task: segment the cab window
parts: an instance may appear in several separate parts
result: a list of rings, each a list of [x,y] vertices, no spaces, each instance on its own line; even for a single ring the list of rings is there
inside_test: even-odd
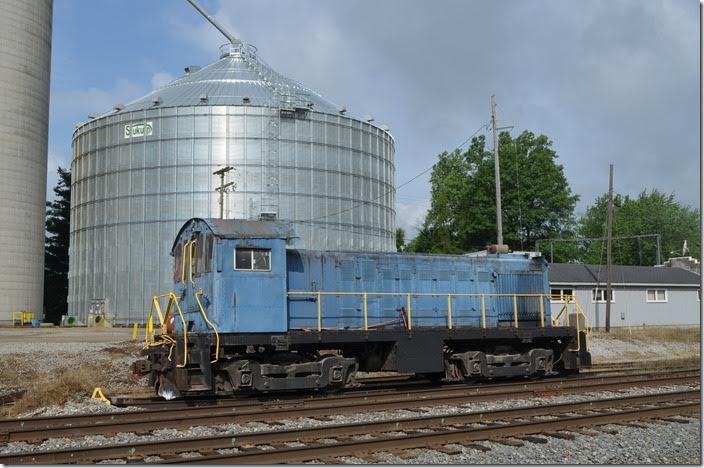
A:
[[[213,249],[214,241],[214,237],[212,234],[208,234],[205,238],[205,259],[204,272],[212,272]]]
[[[242,248],[235,248],[235,270],[256,271],[271,271],[271,253],[270,249]]]
[[[182,243],[179,242],[176,246],[175,251],[175,257],[173,277],[174,282],[179,282],[181,279],[181,272],[182,250]]]

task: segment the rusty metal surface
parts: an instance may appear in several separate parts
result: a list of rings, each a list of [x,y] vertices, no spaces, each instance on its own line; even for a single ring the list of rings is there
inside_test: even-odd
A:
[[[324,437],[340,437],[363,434],[378,434],[390,431],[404,431],[422,428],[439,428],[460,424],[468,424],[486,421],[501,420],[550,415],[579,411],[680,401],[697,400],[701,397],[699,391],[684,391],[648,395],[601,399],[571,403],[522,407],[507,409],[440,416],[427,416],[342,425],[333,425],[286,431],[265,431],[209,437],[192,438],[61,450],[26,454],[14,454],[0,455],[0,464],[15,464],[38,463],[43,464],[75,462],[89,462],[102,459],[112,459],[130,457],[142,457],[167,453],[214,450],[218,449],[304,440],[311,440]]]
[[[20,420],[0,420],[0,437],[9,442],[41,440],[56,437],[67,437],[88,434],[109,434],[121,432],[140,431],[163,428],[180,428],[206,424],[224,424],[275,421],[289,418],[352,414],[362,411],[379,411],[416,408],[423,406],[440,405],[534,397],[550,391],[562,394],[621,389],[636,386],[653,386],[695,382],[700,378],[698,372],[681,372],[655,378],[651,375],[636,379],[619,376],[612,378],[604,377],[598,378],[571,380],[567,382],[555,382],[552,386],[541,383],[514,384],[510,389],[476,387],[417,392],[390,393],[376,396],[370,396],[301,400],[287,403],[245,406],[164,410],[96,415],[81,415],[65,417],[31,418]]]

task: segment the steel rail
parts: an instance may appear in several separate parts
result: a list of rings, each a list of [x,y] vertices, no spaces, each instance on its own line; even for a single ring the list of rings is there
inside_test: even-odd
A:
[[[313,440],[317,438],[355,435],[426,428],[438,428],[460,424],[467,424],[497,420],[502,420],[558,414],[570,412],[679,401],[698,401],[701,395],[699,391],[682,391],[564,403],[435,416],[425,416],[359,423],[330,425],[300,429],[277,431],[264,431],[205,437],[172,439],[163,441],[152,441],[129,444],[118,444],[25,453],[13,453],[0,455],[0,464],[23,464],[32,463],[45,464],[91,462],[99,460],[140,457],[162,454],[209,450],[303,440]]]
[[[222,411],[229,414],[250,409],[256,409],[264,412],[273,408],[280,409],[304,405],[309,408],[318,405],[326,406],[358,401],[366,404],[373,403],[375,399],[391,396],[395,399],[404,396],[417,399],[447,395],[470,396],[494,392],[517,390],[528,390],[536,392],[554,391],[576,386],[581,387],[592,384],[602,385],[613,382],[623,384],[632,382],[638,384],[647,381],[661,382],[666,379],[685,377],[695,378],[700,374],[698,369],[688,370],[644,373],[603,377],[599,376],[554,379],[534,381],[523,381],[494,384],[485,384],[473,386],[452,385],[439,387],[435,386],[418,389],[350,392],[341,395],[301,398],[300,395],[290,394],[291,399],[269,400],[264,401],[247,399],[217,401],[222,405],[214,406],[199,406],[187,408],[168,408],[119,413],[81,414],[61,416],[36,417],[17,419],[0,419],[0,433],[11,430],[38,428],[46,429],[65,426],[78,426],[84,424],[104,424],[122,421],[140,421],[165,418],[171,413],[176,415],[193,417]]]
[[[51,418],[45,418],[44,424],[37,424],[31,419],[23,420],[24,425],[15,425],[0,432],[0,441],[8,442],[45,440],[50,438],[141,431],[163,428],[185,428],[200,425],[211,425],[236,423],[276,421],[293,418],[351,414],[360,412],[383,411],[394,409],[409,409],[428,406],[467,404],[473,402],[536,397],[546,393],[580,393],[627,388],[635,386],[653,386],[695,382],[699,380],[699,373],[677,377],[645,378],[639,381],[594,383],[575,382],[570,386],[544,387],[539,390],[529,384],[512,390],[486,391],[482,387],[422,397],[411,394],[386,395],[374,398],[367,397],[346,401],[311,400],[288,405],[244,408],[196,408],[191,410],[134,412],[99,415],[82,415],[82,422],[68,425],[59,417],[57,421]],[[70,421],[81,420],[74,417],[67,417]]]
[[[219,398],[215,396],[184,398],[172,400],[165,400],[152,394],[130,395],[121,395],[111,396],[112,404],[119,407],[133,406],[148,409],[174,409],[179,408],[240,406],[252,401],[252,398],[258,398],[264,405],[266,401],[301,399],[301,395],[292,393],[281,393],[254,397],[248,396]],[[414,377],[410,374],[399,374],[399,376],[386,376],[365,378],[362,388],[346,388],[343,393],[335,393],[331,394],[321,393],[315,394],[314,399],[355,397],[361,394],[380,393],[384,391],[393,392],[413,390],[418,391],[452,388],[468,387],[468,383],[459,382],[455,383],[434,384],[428,379]],[[610,374],[616,374],[620,376],[629,376],[657,372],[671,372],[698,371],[699,367],[684,366],[669,368],[638,367],[628,368],[618,368],[599,370],[582,370],[580,374],[568,377],[544,378],[539,382],[551,382],[568,379],[573,380],[581,378],[586,379],[606,376]],[[488,383],[478,384],[486,387],[494,385],[518,385],[525,382],[525,378],[497,384]]]
[[[441,391],[451,391],[481,388],[485,389],[514,388],[518,386],[526,387],[528,385],[539,387],[543,385],[560,385],[567,382],[580,382],[603,381],[608,378],[623,381],[627,379],[638,379],[645,376],[678,376],[683,373],[698,372],[698,367],[689,369],[665,370],[655,370],[610,376],[596,375],[578,375],[569,377],[547,378],[535,381],[517,380],[498,383],[483,383],[476,385],[469,385],[465,383],[438,385],[430,385],[416,382],[417,388],[409,383],[377,389],[353,389],[337,394],[320,394],[303,397],[299,394],[294,393],[258,396],[258,403],[253,401],[252,397],[219,399],[215,398],[192,400],[188,399],[167,401],[160,398],[150,398],[146,400],[130,400],[122,398],[117,400],[117,406],[142,406],[154,410],[173,410],[177,408],[184,408],[195,409],[201,406],[206,407],[236,407],[249,406],[253,404],[266,405],[278,405],[284,402],[301,402],[314,400],[339,401],[363,397],[374,397],[385,394],[412,393],[419,395],[430,393],[435,394]],[[0,432],[2,429],[2,420],[0,420]]]
[[[221,463],[249,464],[299,463],[329,457],[347,456],[361,453],[442,446],[448,444],[469,442],[539,434],[549,431],[562,431],[585,427],[633,421],[699,413],[701,409],[700,402],[688,403],[663,406],[575,416],[564,416],[549,420],[544,420],[491,425],[483,427],[449,429],[428,433],[413,433],[400,436],[387,436],[374,439],[340,441],[336,443],[308,445],[301,447],[274,448],[273,450],[253,450],[242,453],[209,455],[197,457],[173,457],[158,463],[223,464]]]

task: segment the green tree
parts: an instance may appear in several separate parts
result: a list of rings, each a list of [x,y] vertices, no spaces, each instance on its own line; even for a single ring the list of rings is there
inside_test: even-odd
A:
[[[58,324],[62,315],[67,313],[68,282],[70,213],[71,185],[71,174],[69,170],[58,167],[58,181],[54,188],[55,200],[47,202],[45,249],[44,289],[44,304],[45,320]]]
[[[502,195],[502,212],[504,241],[514,250],[532,248],[536,240],[550,237],[573,236],[573,212],[578,196],[573,194],[564,175],[563,167],[557,163],[557,155],[546,136],[525,131],[514,139],[507,131],[499,135],[499,147]],[[487,244],[496,243],[496,220],[493,152],[487,149],[485,138],[481,136],[473,138],[468,150],[441,153],[431,175],[431,206],[417,236],[407,247],[408,251],[458,253],[485,249]]]
[[[401,252],[404,251],[405,246],[406,242],[405,240],[406,236],[405,231],[404,229],[399,227],[395,230],[396,244],[397,252]]]
[[[661,238],[662,262],[671,256],[680,256],[683,244],[687,239],[689,255],[698,258],[701,252],[700,221],[699,211],[678,203],[673,194],[666,194],[657,190],[641,192],[637,198],[616,194],[614,198],[613,229],[613,236],[627,236],[651,234],[660,234]],[[615,240],[612,249],[614,263],[628,265],[656,265],[656,241],[654,237],[645,239],[633,239]],[[606,233],[608,193],[597,198],[594,204],[588,208],[584,216],[579,220],[578,235],[587,238],[604,237]],[[581,248],[580,259],[586,263],[600,264],[606,262],[606,252],[605,241],[584,242]]]

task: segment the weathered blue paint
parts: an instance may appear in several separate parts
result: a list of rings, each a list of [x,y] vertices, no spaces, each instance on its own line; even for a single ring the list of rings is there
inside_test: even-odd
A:
[[[289,329],[317,328],[317,303],[314,295],[287,295],[288,291],[379,292],[401,294],[397,296],[367,296],[368,326],[373,327],[402,327],[401,314],[406,313],[407,293],[468,294],[545,294],[549,292],[546,262],[541,258],[531,258],[524,254],[494,254],[476,257],[466,256],[317,251],[286,249],[295,235],[287,224],[272,222],[192,219],[185,224],[177,236],[172,252],[176,257],[185,242],[195,239],[207,246],[207,236],[213,236],[212,268],[193,278],[195,285],[191,284],[187,274],[185,285],[175,275],[175,291],[182,299],[182,307],[191,332],[208,332],[210,328],[203,319],[194,297],[195,292],[203,289],[202,302],[208,316],[221,333],[240,332],[285,332]],[[363,296],[334,296],[323,296],[321,303],[323,328],[359,328],[363,326]],[[413,327],[447,326],[448,309],[447,296],[416,296],[411,299]],[[271,271],[242,271],[234,269],[234,251],[237,246],[271,249]],[[481,297],[454,297],[452,301],[453,326],[481,326]],[[487,327],[497,327],[502,322],[513,322],[513,297],[500,298],[487,296],[485,306]],[[518,321],[539,321],[540,298],[518,298]],[[544,299],[545,323],[550,324],[550,304]],[[180,329],[180,320],[176,318],[176,330]]]

